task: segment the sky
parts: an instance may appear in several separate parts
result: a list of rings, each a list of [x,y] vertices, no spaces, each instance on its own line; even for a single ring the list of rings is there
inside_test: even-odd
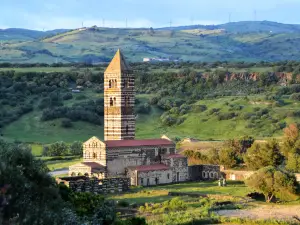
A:
[[[81,27],[82,25],[87,27],[95,25],[109,27],[126,27],[126,19],[127,21],[127,27],[159,27],[202,24],[205,25],[226,23],[230,22],[257,20],[266,20],[284,23],[300,24],[300,0],[198,0],[50,0],[0,0],[0,29],[9,28],[21,28],[39,30],[49,30],[63,28],[73,29]]]

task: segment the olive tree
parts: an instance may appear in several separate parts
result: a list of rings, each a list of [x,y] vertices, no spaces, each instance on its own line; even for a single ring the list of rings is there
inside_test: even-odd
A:
[[[272,166],[268,166],[270,167],[265,167],[257,171],[246,180],[247,185],[253,188],[257,191],[263,193],[267,202],[271,202],[274,197],[280,198],[284,201],[294,194],[296,194],[297,187],[297,183],[296,179],[294,175],[282,170],[280,170]]]

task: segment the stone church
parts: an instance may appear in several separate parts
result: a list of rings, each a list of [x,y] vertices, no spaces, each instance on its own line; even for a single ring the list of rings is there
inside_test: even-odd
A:
[[[139,185],[143,186],[189,181],[188,164],[187,158],[181,155],[176,153],[176,147],[174,142],[164,136],[159,139],[153,139],[135,140],[135,117],[134,113],[135,93],[134,85],[135,81],[133,72],[127,64],[123,55],[119,49],[104,73],[104,142],[95,136],[83,143],[83,162],[69,167],[69,176],[76,176],[80,175],[93,176],[100,178],[119,177],[130,177],[131,185]]]

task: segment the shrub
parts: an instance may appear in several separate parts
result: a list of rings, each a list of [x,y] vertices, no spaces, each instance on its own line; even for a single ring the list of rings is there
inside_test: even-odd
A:
[[[228,120],[233,118],[237,116],[237,114],[232,112],[233,113],[220,113],[218,116],[218,120]]]
[[[192,108],[193,111],[196,112],[203,112],[207,110],[207,106],[205,105],[194,105]]]
[[[128,207],[129,205],[130,204],[126,201],[122,200],[118,202],[117,205],[117,206],[124,207]]]
[[[78,95],[74,98],[77,100],[83,100],[87,98],[85,95],[81,94],[79,95]]]
[[[73,98],[73,97],[72,93],[67,93],[65,94],[64,94],[62,98],[64,99],[62,100],[69,100]]]
[[[61,122],[61,127],[65,128],[69,128],[73,126],[73,125],[70,119],[63,119]]]
[[[220,108],[213,108],[208,111],[208,115],[211,115],[219,112],[220,110]]]
[[[149,113],[151,110],[151,108],[149,104],[147,103],[144,104],[139,106],[138,107],[136,111],[138,113],[145,114],[149,114]]]
[[[290,98],[291,100],[295,100],[300,101],[300,93],[295,93],[291,95]]]

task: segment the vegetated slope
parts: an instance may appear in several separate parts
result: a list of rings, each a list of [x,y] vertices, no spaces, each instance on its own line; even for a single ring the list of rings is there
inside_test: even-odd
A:
[[[180,30],[201,29],[213,30],[218,29],[223,29],[227,32],[232,33],[255,33],[262,32],[283,33],[299,33],[300,31],[300,25],[296,24],[286,24],[269,21],[242,21],[240,22],[232,22],[223,24],[215,25],[193,25],[187,26],[169,27],[159,28],[159,30]]]
[[[262,71],[271,71],[275,70],[292,72],[299,75],[299,62],[283,62],[272,68],[270,63],[261,63],[254,64],[234,63],[229,64],[221,63],[208,64],[202,63],[192,63],[132,64],[136,77],[137,100],[136,105],[137,123],[136,138],[157,138],[164,133],[172,138],[194,137],[204,140],[221,140],[249,135],[259,138],[268,138],[281,135],[283,127],[293,122],[300,122],[299,102],[300,96],[300,76],[283,76],[283,73],[267,73]],[[7,140],[14,141],[49,143],[62,140],[68,142],[78,140],[83,141],[94,135],[103,138],[103,76],[104,66],[99,65],[89,68],[84,67],[56,70],[50,67],[45,67],[44,73],[39,67],[14,72],[10,69],[0,71],[0,135]],[[242,66],[246,70],[258,70],[263,73],[233,73],[229,74],[224,70],[217,69],[221,66],[228,67],[235,65]],[[72,93],[70,89],[77,85],[84,86],[84,90],[79,93]],[[212,70],[209,72],[198,72],[191,68],[196,68],[200,71]],[[69,120],[66,128],[63,124],[65,120]],[[254,65],[246,69],[245,65]],[[262,65],[268,66],[263,70]],[[280,87],[284,83],[287,87]]]
[[[0,48],[0,62],[39,63],[70,62],[86,62],[91,63],[108,62],[115,52],[117,48],[121,48],[130,61],[141,62],[144,57],[168,58],[172,60],[211,61],[262,61],[296,60],[300,58],[300,52],[296,50],[300,48],[300,25],[291,25],[265,21],[259,22],[241,22],[212,26],[191,26],[170,28],[154,29],[147,28],[141,29],[124,29],[102,28],[93,27],[67,31],[63,30],[46,32],[22,30],[16,29],[0,31],[0,40],[4,40]]]

